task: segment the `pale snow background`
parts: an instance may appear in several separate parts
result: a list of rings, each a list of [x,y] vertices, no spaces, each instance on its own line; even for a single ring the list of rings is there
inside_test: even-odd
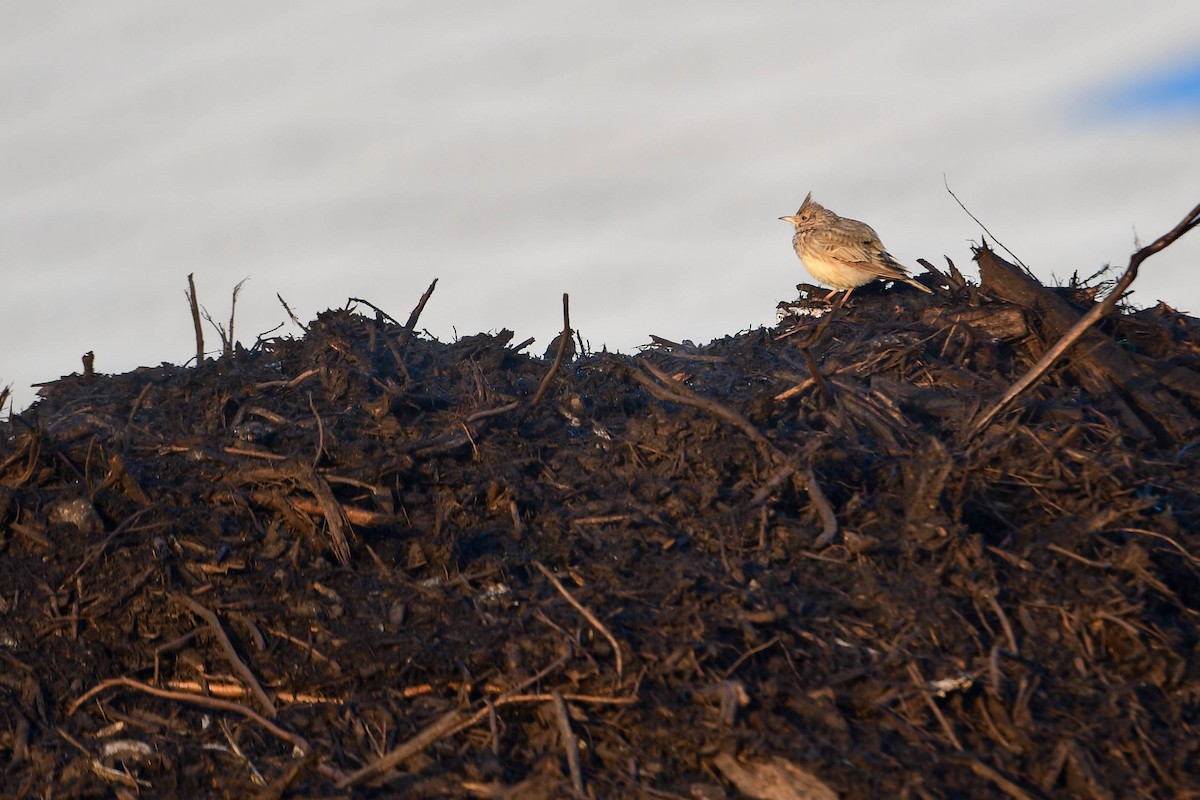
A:
[[[1138,235],[1145,243],[1172,227],[1200,198],[1200,13],[1194,0],[1167,1],[843,3],[523,0],[422,3],[375,0],[167,3],[156,0],[0,2],[0,386],[12,383],[17,410],[35,399],[29,384],[80,370],[80,354],[93,349],[100,372],[189,359],[195,345],[184,294],[187,273],[195,273],[201,301],[217,319],[227,319],[231,287],[249,276],[238,306],[238,337],[246,344],[287,318],[274,296],[280,292],[302,319],[360,295],[403,321],[433,276],[441,281],[420,323],[442,339],[510,326],[540,354],[561,324],[561,292],[571,293],[572,321],[593,345],[628,351],[655,335],[700,341],[773,322],[775,305],[807,277],[790,249],[790,229],[775,218],[793,212],[807,190],[837,212],[870,222],[902,262],[948,254],[964,269],[980,231],[945,191],[942,176],[978,217],[1044,279],[1126,262]],[[1134,299],[1200,313],[1200,233],[1146,262]]]

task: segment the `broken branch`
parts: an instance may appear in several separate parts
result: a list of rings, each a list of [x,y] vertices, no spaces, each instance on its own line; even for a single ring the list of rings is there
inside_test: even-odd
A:
[[[1124,273],[1110,293],[1080,318],[1036,364],[1006,391],[1002,398],[969,427],[966,438],[972,439],[985,429],[1019,397],[1039,382],[1042,378],[1093,325],[1113,310],[1137,276],[1140,265],[1149,257],[1161,251],[1200,224],[1200,205],[1196,205],[1171,231],[1161,236],[1152,243],[1134,253]]]

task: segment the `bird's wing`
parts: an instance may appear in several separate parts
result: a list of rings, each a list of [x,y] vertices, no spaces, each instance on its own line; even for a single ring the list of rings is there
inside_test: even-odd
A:
[[[892,269],[898,272],[903,276],[907,276],[911,270],[899,262],[889,253],[881,248],[878,251],[878,259]]]
[[[877,236],[857,236],[840,239],[827,248],[826,253],[831,258],[870,272],[884,279],[901,279],[908,276],[908,270],[884,250]]]

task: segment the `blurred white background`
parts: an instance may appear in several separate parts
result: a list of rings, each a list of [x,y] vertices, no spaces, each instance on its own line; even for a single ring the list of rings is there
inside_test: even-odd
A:
[[[194,272],[201,301],[217,320],[227,321],[232,286],[249,276],[238,305],[237,336],[244,343],[287,319],[274,294],[280,293],[303,320],[359,295],[404,320],[432,278],[441,279],[420,323],[441,339],[509,326],[541,352],[561,325],[561,292],[571,293],[572,321],[592,346],[629,351],[653,334],[700,342],[774,321],[774,307],[807,278],[791,249],[789,227],[775,218],[793,212],[806,192],[843,215],[868,221],[903,263],[949,254],[963,269],[981,232],[946,193],[942,177],[978,217],[1043,279],[1091,273],[1170,229],[1200,198],[1200,14],[1194,1],[844,3],[518,0],[418,3],[383,0],[163,3],[153,0],[1,2],[0,19],[0,386],[12,383],[17,410],[35,399],[29,384],[80,370],[80,355],[94,349],[98,372],[189,359],[195,345],[183,288]],[[1200,312],[1200,233],[1145,263],[1134,301]]]

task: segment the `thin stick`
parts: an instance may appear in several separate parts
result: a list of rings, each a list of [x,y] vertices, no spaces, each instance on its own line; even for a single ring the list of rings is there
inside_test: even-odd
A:
[[[319,369],[314,368],[303,373],[288,381],[282,383],[285,389],[290,389],[294,388],[310,378],[321,373]],[[262,384],[262,386],[266,386],[269,384]]]
[[[127,447],[130,434],[130,429],[137,413],[141,408],[154,384],[148,382],[142,389],[132,405],[126,421],[123,433],[122,444]],[[149,500],[142,491],[142,497],[136,498],[139,503],[148,504]]]
[[[282,297],[281,294],[277,293],[277,298],[285,310],[292,322],[303,330],[307,331],[306,327],[301,323],[296,315],[287,303]]]
[[[516,704],[545,703],[553,700],[553,694],[539,693],[526,695],[506,694],[493,699],[471,715],[457,710],[449,712],[388,753],[341,780],[337,788],[346,788],[388,770],[437,741],[471,727],[488,718],[499,707]],[[566,693],[561,695],[565,701],[599,704],[633,705],[639,702],[638,697],[603,697]],[[567,658],[561,658],[531,679],[524,682],[512,691],[518,691],[523,687],[535,682],[564,663]]]
[[[381,528],[385,525],[396,525],[396,517],[392,515],[346,505],[338,504],[346,515],[346,521],[364,528]],[[327,507],[317,500],[308,500],[289,494],[288,504],[298,511],[324,517]],[[251,493],[251,498],[258,503],[269,506],[276,495],[266,491],[255,491]],[[342,547],[339,541],[336,546]]]
[[[787,400],[805,391],[811,386],[816,385],[816,378],[810,377],[774,396],[774,401],[781,402]],[[848,371],[848,367],[839,367],[832,370],[829,376],[822,376],[831,378],[844,372]],[[789,379],[794,379],[794,376],[787,374],[781,374],[777,373],[778,376]]]
[[[770,495],[792,476],[797,468],[792,464],[786,464],[772,475],[767,482],[763,484],[751,499],[749,506],[753,508],[766,502]],[[626,519],[628,515],[620,515],[615,518],[621,520]],[[587,519],[577,519],[577,523],[585,523]],[[611,521],[601,517],[601,521]]]
[[[1026,264],[1022,262],[1019,257],[1000,241],[962,202],[949,187],[948,180],[944,173],[943,177],[946,190],[967,215],[980,226],[989,237],[1007,253],[1025,270],[1027,274],[1033,275]]]
[[[489,727],[493,754],[498,757],[500,755],[499,728],[498,719],[494,702],[488,697],[485,702],[488,711]]]
[[[326,526],[332,552],[340,565],[345,565],[350,562],[351,554],[347,533],[352,533],[351,523],[346,510],[333,494],[332,490],[327,481],[311,467],[305,465],[300,468],[299,478],[315,496],[326,521]]]
[[[564,700],[581,703],[589,703],[601,705],[633,705],[639,702],[639,697],[607,697],[574,693],[562,693]],[[552,695],[543,693],[523,695],[506,695],[496,698],[492,703],[497,707],[515,704],[526,703],[545,702],[552,699]]]
[[[552,695],[552,703],[566,755],[573,788],[576,798],[584,798],[584,787],[579,755],[578,741],[572,730],[570,722],[569,711],[561,693],[556,691]]]
[[[452,735],[477,725],[491,715],[493,709],[511,705],[539,703],[543,704],[553,701],[553,693],[536,693],[534,694],[504,694],[489,701],[491,705],[486,705],[467,718],[456,728],[446,734]],[[604,705],[635,705],[640,701],[638,697],[605,697],[572,693],[562,693],[563,700],[571,702]]]
[[[499,415],[514,410],[519,407],[519,401],[514,401],[499,407],[478,411],[473,413],[465,418],[464,422],[470,424],[490,417]]]
[[[729,668],[724,671],[723,675],[726,679],[736,671],[741,664],[758,653],[770,648],[782,640],[782,636],[776,635],[766,642],[750,649],[740,656]]]
[[[660,386],[636,371],[630,373],[633,378],[648,389],[657,397],[701,409],[733,425],[741,430],[757,444],[769,451],[774,449],[763,434],[743,416],[713,400],[701,396],[679,381],[672,379],[648,361],[642,361],[641,367],[659,380],[665,386]]]
[[[324,452],[324,431],[323,422],[320,415],[315,406],[311,393],[308,393],[308,399],[310,408],[316,420],[318,435],[318,442],[315,454],[312,463],[312,468],[315,470],[321,459]]]
[[[230,320],[229,318],[228,338],[225,342],[224,350],[224,354],[227,358],[233,356],[233,348],[235,339],[234,334],[234,330],[236,307],[237,300],[244,283],[250,278],[245,278],[234,287],[232,294]]]
[[[313,644],[290,634],[285,631],[273,628],[266,628],[269,633],[293,644],[305,651],[307,656],[328,665],[334,672],[339,674],[343,671],[341,665],[335,660],[317,650]]]
[[[1123,533],[1132,533],[1154,537],[1165,541],[1173,547],[1189,561],[1194,565],[1200,566],[1200,559],[1198,559],[1190,553],[1181,545],[1169,536],[1154,531],[1137,528],[1119,528],[1115,531]]]
[[[527,418],[540,402],[548,389],[553,378],[557,373],[564,358],[566,347],[570,341],[571,335],[569,312],[569,294],[563,293],[563,329],[559,339],[559,346],[554,360],[549,370],[543,378],[524,416]]]
[[[161,698],[183,702],[215,709],[239,713],[260,725],[279,738],[289,742],[303,753],[309,753],[309,746],[306,740],[298,735],[283,729],[245,705],[217,698],[167,690],[148,685],[127,677],[120,677],[104,681],[86,692],[73,702],[68,710],[68,716],[75,713],[84,703],[93,697],[113,687],[124,686]]]
[[[993,609],[1000,621],[1010,648],[1010,652],[1014,655],[1019,655],[1019,651],[1015,635],[1012,627],[1005,613],[993,593],[987,593],[987,597]]]
[[[800,347],[801,351],[804,356],[812,378],[820,390],[826,401],[832,403],[834,400],[834,396],[829,384],[823,375],[809,347]]]
[[[230,664],[249,686],[256,700],[269,717],[274,717],[277,711],[272,701],[263,689],[254,674],[239,656],[215,614],[185,594],[170,594],[171,598],[187,607],[191,611],[205,620],[221,645]]]
[[[199,695],[230,699],[247,697],[249,693],[244,685],[236,683],[219,683],[182,680],[170,680],[165,684],[169,689],[193,695]],[[277,700],[286,704],[320,704],[343,705],[347,702],[341,698],[290,691],[277,692]]]
[[[443,715],[414,736],[383,756],[341,779],[336,788],[344,789],[357,784],[369,778],[391,769],[435,742],[451,731],[463,721],[464,713],[456,709]]]
[[[189,289],[186,293],[189,300],[194,326],[194,330],[196,343],[197,363],[197,367],[201,366],[204,361],[204,348],[201,317],[196,292],[193,273],[189,273],[187,277]]]
[[[909,674],[921,695],[939,722],[954,748],[961,753],[964,749],[955,734],[949,722],[930,694],[926,687],[925,682],[915,662],[910,662],[908,666]]]
[[[140,518],[152,510],[152,506],[138,510],[122,521],[103,542],[93,547],[74,571],[61,585],[60,589],[77,576],[93,561],[102,555],[115,540],[127,532],[151,530],[170,526],[170,522],[155,523],[137,528],[132,527]]]
[[[795,345],[801,351],[804,356],[813,381],[819,388],[827,402],[834,403],[834,395],[828,383],[822,373],[810,348],[818,341],[833,320],[840,314],[850,295],[850,291],[846,291],[805,340]],[[802,328],[798,327],[775,337],[776,342],[799,332]]]
[[[1020,396],[1033,387],[1086,332],[1093,325],[1112,311],[1136,278],[1141,263],[1151,256],[1164,249],[1200,224],[1200,205],[1196,205],[1172,230],[1156,239],[1153,243],[1135,252],[1121,278],[1103,301],[1095,305],[1076,322],[1042,357],[1029,371],[1013,384],[1000,400],[970,426],[967,431],[967,438],[972,439],[985,429]]]
[[[385,311],[367,300],[355,297],[349,297],[348,302],[360,303],[373,309],[378,314],[394,324],[400,325],[399,321],[394,318]]]
[[[620,646],[615,638],[603,624],[596,618],[594,614],[573,597],[556,577],[539,560],[533,560],[533,565],[547,577],[555,587],[566,599],[574,607],[609,641],[614,651],[618,677],[623,675],[623,660]]]
[[[810,497],[817,509],[823,524],[823,531],[816,541],[814,546],[821,547],[831,544],[838,531],[838,523],[832,505],[824,493],[817,480],[814,470],[810,467],[805,470],[804,475],[807,489]]]
[[[435,278],[421,297],[418,303],[411,313],[407,321],[397,339],[397,347],[401,349],[405,347],[411,336],[419,318],[432,294],[439,280]]]

